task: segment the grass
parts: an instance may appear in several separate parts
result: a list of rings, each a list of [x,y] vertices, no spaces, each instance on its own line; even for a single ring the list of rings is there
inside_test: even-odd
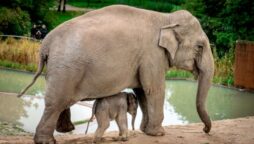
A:
[[[84,12],[80,11],[70,11],[62,12],[52,11],[52,17],[54,18],[54,22],[53,22],[52,26],[55,27],[64,22],[73,18],[84,14]]]
[[[145,0],[147,1],[141,0],[93,0],[89,1],[79,0],[69,0],[68,3],[69,4],[73,6],[87,8],[94,8],[94,9],[103,7],[115,4],[121,4],[133,6],[147,9],[159,11],[164,12],[171,12],[169,11],[180,9],[180,6],[177,5],[172,3],[172,2],[161,1]]]
[[[179,78],[189,79],[193,79],[194,77],[192,73],[187,71],[181,70],[174,68],[172,69],[166,73],[166,79]]]
[[[81,121],[77,121],[73,122],[74,125],[78,125],[83,124],[88,122],[90,120],[79,120]]]
[[[40,43],[35,41],[33,41],[26,39],[19,39],[19,40],[12,38],[8,38],[4,40],[0,40],[0,66],[5,67],[24,70],[31,71],[37,70],[36,69],[38,61],[38,55]]]
[[[91,2],[89,3],[85,1],[70,0],[68,1],[68,5],[69,4],[76,7],[89,8],[98,8],[110,5],[112,3],[100,3],[96,2],[98,3],[94,2]]]
[[[21,64],[19,63],[6,60],[0,60],[0,67],[3,67],[12,69],[16,69],[25,71],[34,72],[37,70],[37,64],[30,64],[32,63],[28,64]]]
[[[232,47],[229,51],[229,52],[225,54],[222,58],[218,58],[216,51],[216,49],[214,49],[213,55],[214,53],[215,67],[215,72],[213,80],[214,83],[217,83],[229,86],[229,85],[233,85],[234,81],[234,74],[233,76],[234,66],[234,48]]]

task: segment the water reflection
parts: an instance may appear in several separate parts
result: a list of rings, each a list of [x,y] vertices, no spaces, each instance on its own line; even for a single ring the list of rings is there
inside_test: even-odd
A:
[[[7,70],[3,69],[0,68],[0,91],[3,92],[8,92],[17,93],[21,91],[23,89],[32,81],[33,75],[34,74],[23,72],[19,72],[11,70]],[[37,80],[35,84],[27,91],[27,94],[34,95],[43,95],[45,84],[44,76],[40,76]]]
[[[44,107],[44,100],[42,97],[28,96],[23,96],[22,98],[18,98],[17,99],[16,94],[12,94],[4,93],[0,92],[0,121],[3,121],[16,124],[18,125],[26,131],[29,132],[34,133],[36,128],[43,113]],[[71,107],[72,117],[72,122],[84,120],[90,118],[91,113],[91,109],[87,107],[85,107],[77,104]],[[73,132],[74,133],[78,133],[82,132],[78,130]]]
[[[207,108],[210,116],[213,120],[217,120],[235,118],[247,116],[253,116],[254,114],[253,103],[254,105],[254,94],[247,92],[240,92],[236,90],[225,88],[213,86],[210,90],[207,100]],[[171,91],[172,95],[166,97],[167,101],[172,105],[176,113],[180,114],[182,117],[182,119],[188,121],[188,123],[201,122],[196,111],[195,100],[196,102],[196,97],[197,83],[193,82],[185,81],[166,81],[166,91]]]
[[[163,125],[188,124],[188,123],[201,122],[196,111],[195,100],[196,97],[197,83],[188,81],[174,80],[176,81],[166,81],[166,92],[164,108],[164,118]],[[254,115],[254,111],[253,107],[254,101],[254,93],[242,92],[225,88],[213,86],[210,90],[207,102],[207,107],[209,114],[213,120],[218,120],[231,118],[235,118]],[[26,96],[19,99],[13,94],[0,93],[0,121],[5,121],[18,124],[25,130],[29,132],[34,132],[37,125],[42,115],[44,107],[44,101],[42,98],[33,96]],[[18,92],[28,84],[32,79],[32,74],[0,69],[0,91],[9,92]],[[71,107],[72,117],[72,122],[89,119],[91,115],[91,109],[77,104]],[[33,95],[43,95],[45,82],[43,77],[40,78],[27,94]],[[81,125],[77,125],[75,130],[71,133],[84,133],[86,127],[86,123]],[[136,120],[135,127],[139,128],[142,116],[140,109],[138,109]],[[97,123],[95,121],[90,124],[89,132],[94,132],[97,127]],[[106,131],[118,130],[117,126],[115,122],[111,122],[110,128]],[[132,116],[128,115],[128,125],[130,126]]]
[[[25,109],[26,106],[30,106],[31,104],[31,102],[29,101],[24,101],[21,99],[16,99],[18,98],[5,94],[7,95],[5,95],[0,96],[0,115],[1,113],[0,120],[3,121],[19,124],[17,125],[23,126],[23,123],[18,121],[19,118],[22,117],[28,117],[27,111]],[[6,96],[8,97],[6,100]]]

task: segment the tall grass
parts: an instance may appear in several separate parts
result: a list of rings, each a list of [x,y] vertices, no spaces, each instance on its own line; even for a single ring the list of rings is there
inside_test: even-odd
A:
[[[173,79],[171,78],[175,79],[173,78],[179,79],[177,78],[183,79],[181,78],[186,79],[194,79],[194,77],[192,73],[187,71],[181,70],[174,68],[170,69],[166,74],[166,79]]]
[[[234,65],[235,51],[234,46],[232,46],[228,53],[227,53],[221,58],[218,57],[216,52],[216,48],[213,49],[213,53],[215,62],[215,72],[213,82],[215,83],[219,83],[225,85],[233,85],[234,81],[234,77],[233,73],[234,69]]]
[[[38,55],[40,43],[35,41],[33,41],[26,39],[20,39],[8,38],[4,40],[0,40],[0,66],[1,66],[18,69],[26,70],[30,71],[34,71],[38,62]]]

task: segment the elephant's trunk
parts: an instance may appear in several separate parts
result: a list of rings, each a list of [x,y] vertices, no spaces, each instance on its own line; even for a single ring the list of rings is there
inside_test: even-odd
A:
[[[206,110],[205,103],[207,97],[208,91],[211,85],[210,78],[205,74],[200,73],[199,76],[198,84],[198,88],[196,102],[197,111],[199,115],[199,116],[204,124],[205,124],[205,128],[203,129],[205,133],[209,133],[209,132],[211,128],[211,121],[208,114]]]
[[[132,126],[132,130],[135,130],[135,124],[136,114],[135,112],[132,116],[132,123],[131,121]]]
[[[209,89],[211,85],[212,80],[214,71],[214,65],[213,58],[211,53],[207,53],[203,55],[203,57],[202,61],[198,67],[199,74],[198,81],[198,86],[196,102],[196,106],[198,114],[205,126],[203,130],[205,133],[209,133],[211,129],[211,125],[212,126],[210,118],[207,112],[205,104]]]

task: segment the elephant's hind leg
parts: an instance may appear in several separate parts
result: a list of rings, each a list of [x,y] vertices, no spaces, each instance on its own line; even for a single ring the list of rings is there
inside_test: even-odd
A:
[[[34,138],[35,143],[44,143],[48,144],[55,143],[55,140],[53,136],[53,133],[56,127],[58,118],[59,118],[61,112],[70,107],[70,105],[76,102],[72,99],[72,97],[74,93],[74,88],[69,87],[72,86],[76,86],[71,82],[73,81],[69,81],[68,84],[64,82],[60,83],[59,78],[56,76],[47,80],[47,87],[45,97],[45,107],[43,115],[36,129],[36,132]]]
[[[95,133],[94,142],[97,143],[103,140],[102,137],[107,128],[109,127],[110,123],[110,119],[108,113],[102,110],[99,110],[97,109],[98,112],[95,115],[97,120],[98,126],[98,128],[97,128]]]
[[[118,115],[116,119],[117,124],[119,128],[119,135],[118,140],[125,141],[129,140],[128,139],[128,128],[127,115],[127,111],[123,111],[123,110],[119,113],[118,114]]]
[[[56,142],[53,136],[54,128],[55,130],[57,120],[62,110],[64,110],[64,106],[58,103],[59,104],[54,103],[54,104],[47,101],[45,101],[45,107],[43,115],[40,121],[38,127],[37,125],[36,132],[34,138],[34,140],[36,144],[38,143],[38,144],[42,143],[51,144],[57,143]]]
[[[145,129],[148,123],[148,113],[147,106],[147,102],[144,90],[141,88],[137,88],[133,89],[135,93],[137,96],[138,101],[142,112],[142,121],[140,126],[140,130],[144,132],[145,132]]]

